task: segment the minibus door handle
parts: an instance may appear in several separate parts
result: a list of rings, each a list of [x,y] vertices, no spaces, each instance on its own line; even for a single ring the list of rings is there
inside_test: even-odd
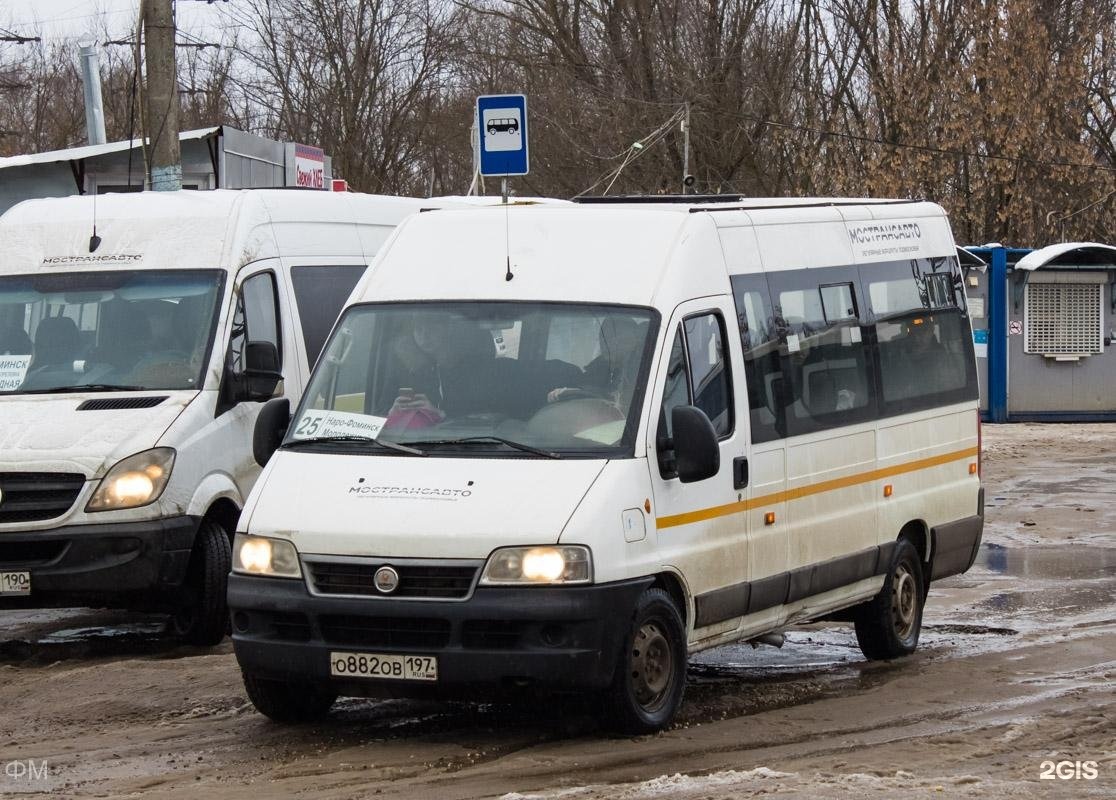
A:
[[[733,474],[734,488],[738,490],[747,487],[749,480],[748,460],[747,457],[736,457],[733,461]]]

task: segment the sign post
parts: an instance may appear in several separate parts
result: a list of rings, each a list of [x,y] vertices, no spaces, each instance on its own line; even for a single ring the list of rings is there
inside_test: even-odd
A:
[[[529,174],[527,109],[525,94],[510,95],[486,95],[477,98],[476,121],[479,143],[479,159],[478,172],[480,176],[501,176],[505,203],[507,199],[507,177]]]

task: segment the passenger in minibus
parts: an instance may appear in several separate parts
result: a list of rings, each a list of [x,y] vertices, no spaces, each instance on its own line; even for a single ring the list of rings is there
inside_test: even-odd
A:
[[[423,427],[436,424],[448,415],[459,416],[482,412],[487,392],[487,380],[496,358],[494,341],[490,332],[437,315],[420,313],[415,316],[410,329],[397,339],[392,349],[398,364],[397,372],[400,391],[389,412],[386,427]]]
[[[0,355],[16,355],[25,356],[32,354],[32,342],[23,327],[12,321],[0,331]]]

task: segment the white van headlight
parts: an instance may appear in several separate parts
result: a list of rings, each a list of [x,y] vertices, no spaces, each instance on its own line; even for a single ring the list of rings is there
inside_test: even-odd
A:
[[[592,582],[592,562],[590,549],[583,546],[535,546],[531,547],[512,547],[497,549],[489,558],[480,581],[481,585],[584,584]]]
[[[237,533],[234,539],[232,571],[239,573],[277,577],[301,578],[301,571],[297,551],[293,544],[287,540],[256,536]]]
[[[160,497],[168,482],[175,459],[175,449],[160,447],[138,453],[123,459],[113,466],[101,481],[86,507],[88,512],[134,508],[150,504]]]

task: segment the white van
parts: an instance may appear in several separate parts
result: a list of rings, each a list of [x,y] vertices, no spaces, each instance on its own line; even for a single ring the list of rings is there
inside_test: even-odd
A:
[[[399,222],[433,201],[339,193],[258,190],[125,194],[26,201],[0,217],[0,608],[59,606],[117,606],[173,612],[174,629],[191,643],[217,643],[227,626],[225,591],[233,535],[243,502],[260,471],[251,455],[251,432],[262,401],[277,396],[297,400],[336,316],[374,254]]]
[[[284,400],[267,405],[256,424],[257,457],[267,463],[238,527],[229,593],[234,645],[249,696],[260,711],[276,720],[304,719],[325,713],[337,696],[430,692],[474,695],[481,688],[537,687],[603,691],[617,728],[649,732],[669,724],[682,699],[688,654],[737,639],[777,641],[782,627],[823,617],[852,619],[867,658],[890,659],[915,650],[929,581],[965,571],[974,560],[983,527],[976,378],[971,331],[952,235],[943,209],[927,202],[847,200],[751,200],[734,204],[630,204],[440,211],[410,218],[385,247],[340,317],[293,418]]]

